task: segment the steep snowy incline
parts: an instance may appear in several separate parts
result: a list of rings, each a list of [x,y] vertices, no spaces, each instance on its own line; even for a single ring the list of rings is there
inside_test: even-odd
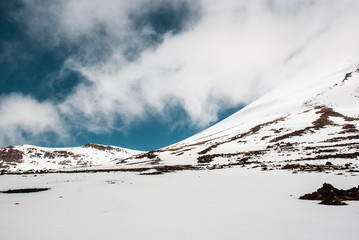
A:
[[[292,87],[288,84],[264,96],[233,115],[204,131],[176,144],[131,158],[127,159],[128,163],[127,167],[136,167],[148,165],[184,165],[208,168],[221,168],[226,166],[237,165],[260,167],[264,169],[291,169],[297,171],[318,171],[333,170],[354,171],[358,169],[359,146],[359,68],[352,72],[338,74],[316,81],[300,89]]]

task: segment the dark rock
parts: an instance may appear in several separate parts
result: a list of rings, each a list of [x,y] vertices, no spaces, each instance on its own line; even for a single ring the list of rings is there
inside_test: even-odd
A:
[[[44,191],[50,190],[50,188],[27,188],[25,189],[10,189],[6,191],[2,191],[1,193],[11,194],[16,193],[28,193]]]
[[[327,183],[324,183],[323,186],[316,191],[302,196],[298,199],[313,200],[323,200],[319,203],[321,204],[330,205],[345,205],[347,204],[341,201],[354,200],[359,200],[359,186],[346,190],[338,189]]]

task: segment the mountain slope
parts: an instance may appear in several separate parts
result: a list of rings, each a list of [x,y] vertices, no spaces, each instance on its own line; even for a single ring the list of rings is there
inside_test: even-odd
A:
[[[299,84],[295,87],[291,84],[284,85],[259,99],[226,119],[207,129],[183,141],[155,151],[142,152],[114,147],[89,144],[79,148],[55,149],[26,146],[9,147],[0,149],[0,169],[10,172],[20,170],[58,170],[78,168],[83,171],[96,170],[128,170],[139,171],[145,174],[153,174],[175,170],[204,168],[208,169],[221,168],[234,165],[240,165],[248,167],[260,167],[264,170],[279,169],[290,169],[294,171],[321,171],[334,170],[346,172],[358,170],[359,146],[359,68],[352,72],[346,73],[340,73],[306,84]]]
[[[43,171],[50,170],[58,170],[100,166],[103,167],[110,167],[114,165],[114,160],[128,157],[137,154],[143,153],[144,152],[117,147],[94,144],[87,144],[81,147],[65,148],[47,148],[28,145],[14,146],[0,148],[0,170],[9,172],[18,171],[29,171],[31,172],[39,170]]]
[[[208,168],[220,168],[232,165],[249,165],[254,168],[260,166],[264,169],[287,169],[311,171],[336,170],[351,170],[358,169],[359,147],[359,69],[343,75],[335,75],[310,85],[299,91],[285,87],[275,91],[259,99],[228,118],[204,131],[176,144],[126,160],[133,166],[147,165],[150,163],[154,165],[193,165]]]

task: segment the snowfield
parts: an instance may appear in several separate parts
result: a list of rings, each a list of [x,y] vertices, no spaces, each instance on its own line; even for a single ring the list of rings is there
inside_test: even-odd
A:
[[[26,175],[0,175],[0,191],[11,188],[50,187],[52,190],[35,193],[13,194],[0,194],[0,223],[1,227],[0,240],[13,240],[24,239],[28,240],[99,239],[161,239],[165,240],[202,239],[210,240],[227,239],[269,239],[296,239],[300,240],[337,239],[358,240],[359,202],[352,201],[346,206],[333,206],[319,205],[317,201],[299,200],[299,196],[314,191],[325,182],[332,183],[335,187],[346,189],[358,185],[359,177],[355,174],[348,176],[320,173],[303,173],[293,174],[288,171],[265,171],[236,167],[228,169],[220,169],[208,171],[183,171],[161,175],[141,175],[127,172],[97,173]]]

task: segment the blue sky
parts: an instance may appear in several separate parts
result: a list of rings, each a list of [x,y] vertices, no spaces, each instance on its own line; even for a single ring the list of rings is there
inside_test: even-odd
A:
[[[165,146],[188,137],[233,113],[283,82],[294,81],[325,72],[335,71],[358,63],[358,33],[353,28],[358,21],[358,2],[354,0],[334,1],[314,0],[297,0],[293,1],[273,0],[238,1],[190,0],[134,0],[130,2],[123,0],[68,0],[54,1],[32,0],[15,0],[0,2],[0,132],[0,146],[19,144],[30,144],[46,146],[78,146],[89,142],[113,145],[142,150],[151,150]]]
[[[16,15],[25,8],[21,1],[1,2],[0,17],[0,30],[1,34],[0,45],[2,55],[0,69],[0,95],[15,93],[29,95],[39,101],[51,101],[56,103],[64,100],[76,85],[86,80],[77,71],[69,71],[61,77],[63,65],[67,58],[74,52],[81,51],[81,45],[62,43],[53,46],[43,46],[27,32],[25,23],[17,19]],[[185,124],[178,126],[178,121],[186,121],[187,116],[185,111],[179,106],[170,109],[171,119],[159,118],[154,115],[150,115],[138,122],[131,123],[131,126],[123,130],[114,130],[102,132],[90,132],[85,128],[73,129],[70,133],[72,139],[68,142],[55,142],[54,136],[48,135],[44,142],[32,141],[31,136],[26,142],[20,141],[13,144],[27,143],[32,144],[43,144],[47,146],[75,146],[91,142],[114,145],[143,150],[151,150],[171,144],[190,136],[204,128]],[[170,32],[176,34],[182,31],[183,23],[192,14],[185,4],[176,9],[165,4],[143,14],[131,13],[130,17],[134,28],[143,28],[149,26],[154,29],[153,33],[146,37],[145,42],[151,47],[161,43],[163,34]],[[218,120],[222,119],[241,108],[241,105],[224,108],[218,112]],[[132,51],[128,58],[136,58],[139,52]],[[121,120],[116,120],[115,125],[121,126]],[[21,134],[26,135],[26,131]]]

